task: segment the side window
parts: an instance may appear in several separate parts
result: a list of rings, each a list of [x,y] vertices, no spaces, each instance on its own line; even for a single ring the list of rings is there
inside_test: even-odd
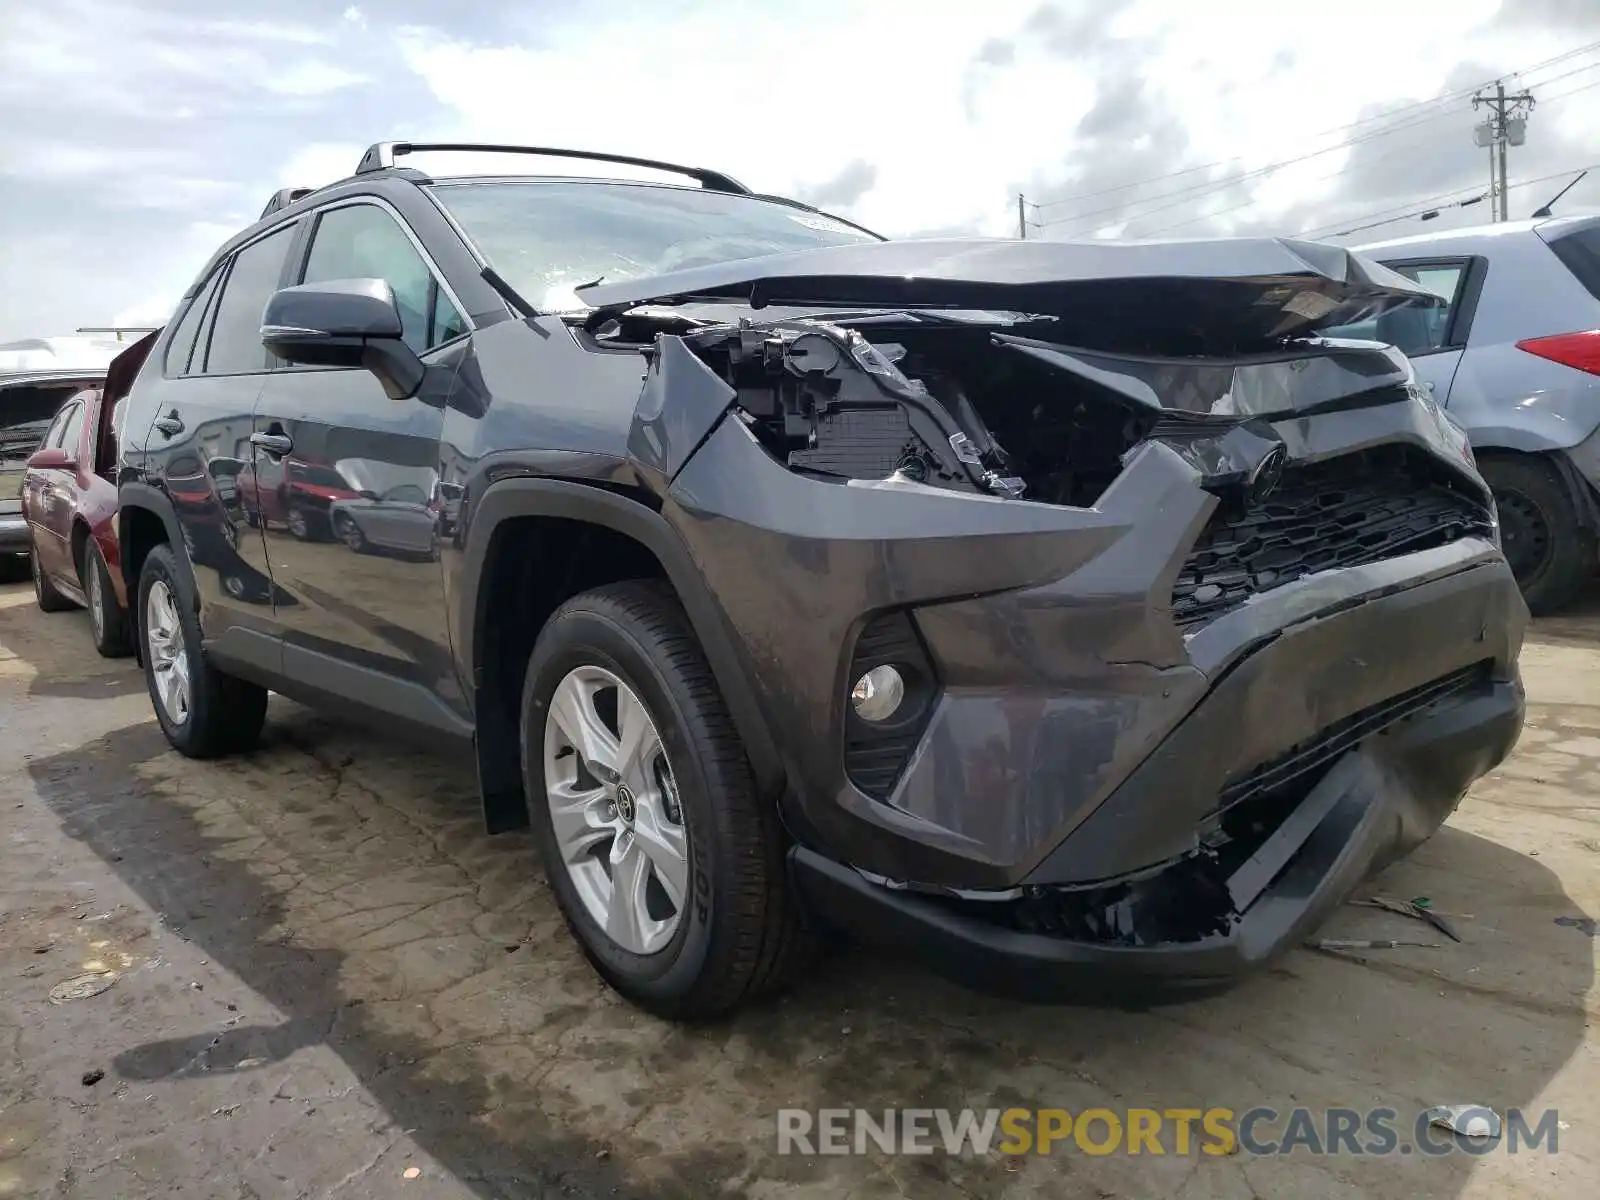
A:
[[[71,414],[70,406],[61,409],[50,423],[43,437],[37,444],[38,448],[45,449],[60,448],[62,444],[62,437],[66,423]]]
[[[387,212],[373,204],[358,203],[328,210],[319,216],[301,282],[312,283],[343,279],[376,278],[385,280],[393,289],[406,343],[419,354],[466,332],[466,324],[403,229]]]
[[[1427,354],[1445,347],[1452,315],[1469,265],[1464,261],[1456,263],[1435,263],[1423,264],[1385,263],[1392,269],[1412,280],[1444,301],[1443,305],[1433,308],[1405,305],[1366,321],[1322,330],[1325,336],[1373,340],[1393,345],[1410,357]]]
[[[279,229],[239,251],[234,257],[219,299],[203,359],[204,374],[232,374],[264,371],[267,367],[267,352],[262,342],[260,330],[263,312],[270,296],[278,287],[293,228],[290,224]]]
[[[67,411],[65,421],[58,433],[60,441],[52,444],[57,445],[69,454],[75,454],[79,446],[83,424],[84,406],[80,401],[71,405]]]
[[[188,373],[192,366],[200,365],[192,362],[196,342],[203,320],[220,283],[226,272],[224,263],[218,268],[197,292],[175,328],[166,350],[164,361],[164,372],[170,376],[180,376]]]
[[[465,320],[451,301],[448,295],[435,283],[433,288],[434,296],[429,341],[430,348],[466,334],[468,330]]]

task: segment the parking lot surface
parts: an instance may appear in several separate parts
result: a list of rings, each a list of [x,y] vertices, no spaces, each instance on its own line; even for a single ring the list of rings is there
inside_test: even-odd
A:
[[[974,995],[879,955],[841,950],[786,1000],[712,1028],[676,1028],[636,1013],[599,984],[562,927],[525,834],[482,835],[469,761],[431,756],[274,697],[263,747],[248,757],[211,764],[181,760],[160,737],[136,666],[95,656],[83,614],[41,615],[26,584],[0,594],[0,1197],[529,1197],[533,1196],[970,1197],[1593,1197],[1600,1175],[1600,1050],[1594,916],[1600,912],[1600,606],[1538,625],[1524,656],[1531,721],[1515,757],[1474,790],[1445,831],[1367,888],[1392,897],[1428,896],[1459,928],[1461,945],[1395,914],[1352,906],[1335,915],[1327,935],[1443,943],[1345,954],[1304,950],[1221,998],[1146,1013],[1022,1006]],[[1230,1108],[1393,1108],[1403,1116],[1454,1102],[1559,1114],[1559,1149],[1432,1156],[1189,1154],[1087,1154],[1067,1140],[1050,1155],[778,1155],[774,1116],[780,1108]]]

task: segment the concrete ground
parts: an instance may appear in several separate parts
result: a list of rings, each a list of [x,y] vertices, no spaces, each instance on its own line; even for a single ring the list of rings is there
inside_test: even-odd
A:
[[[875,954],[841,953],[786,1001],[712,1029],[677,1029],[638,1014],[600,987],[561,926],[525,835],[481,835],[469,763],[424,755],[275,698],[263,747],[247,759],[189,763],[166,749],[135,667],[94,655],[84,614],[40,615],[24,584],[0,594],[0,1197],[530,1197],[534,1196],[969,1197],[1595,1197],[1600,1176],[1600,1050],[1593,914],[1600,913],[1600,609],[1541,625],[1525,656],[1532,720],[1515,758],[1477,787],[1446,830],[1372,886],[1389,896],[1427,895],[1461,927],[1464,944],[1339,955],[1298,950],[1270,972],[1219,998],[1147,1014],[1023,1007],[975,996]],[[1434,1103],[1560,1110],[1559,1152],[1420,1157],[1089,1156],[1072,1147],[1047,1157],[779,1157],[773,1116],[778,1108],[870,1107],[1394,1107],[1405,1118]],[[1329,934],[1442,941],[1423,924],[1353,906],[1335,915]]]

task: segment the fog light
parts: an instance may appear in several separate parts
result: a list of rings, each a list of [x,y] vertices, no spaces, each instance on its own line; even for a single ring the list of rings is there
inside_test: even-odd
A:
[[[905,697],[905,683],[899,671],[891,665],[880,665],[867,672],[857,680],[851,691],[851,701],[857,715],[868,722],[880,722],[888,719],[898,710]]]

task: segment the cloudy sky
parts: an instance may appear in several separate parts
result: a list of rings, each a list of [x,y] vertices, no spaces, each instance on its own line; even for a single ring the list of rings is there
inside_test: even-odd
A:
[[[252,220],[277,186],[323,184],[350,172],[365,144],[381,139],[507,141],[604,149],[720,167],[760,189],[793,193],[891,234],[1016,234],[1018,192],[1029,198],[1030,237],[1187,236],[1227,233],[1330,233],[1477,194],[1488,180],[1485,152],[1473,146],[1472,89],[1501,75],[1538,98],[1525,145],[1511,151],[1512,215],[1527,214],[1583,166],[1600,165],[1600,0],[1352,0],[1316,5],[1268,0],[764,0],[451,0],[275,0],[55,0],[4,7],[0,39],[0,340],[67,332],[80,325],[159,323],[216,243]],[[1444,211],[1432,227],[1488,219],[1484,204]],[[1600,169],[1564,203],[1600,208]],[[1351,242],[1427,229],[1411,218],[1344,239]]]

